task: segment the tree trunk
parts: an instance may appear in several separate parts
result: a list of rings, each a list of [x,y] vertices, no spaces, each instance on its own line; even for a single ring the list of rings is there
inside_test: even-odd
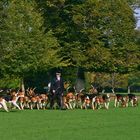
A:
[[[24,79],[22,77],[21,82],[21,88],[22,92],[26,93],[25,92],[25,90]]]
[[[115,72],[111,74],[111,78],[112,84],[111,82],[112,89],[112,93],[115,93]]]
[[[130,94],[131,93],[130,86],[128,86],[128,94]]]
[[[85,89],[85,78],[84,71],[82,69],[78,68],[76,81],[75,84],[75,89],[77,93],[80,92],[80,91]]]

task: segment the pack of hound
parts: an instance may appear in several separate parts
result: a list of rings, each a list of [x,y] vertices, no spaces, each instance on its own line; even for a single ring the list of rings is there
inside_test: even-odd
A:
[[[9,110],[14,109],[22,110],[27,109],[39,109],[37,110],[41,109],[45,109],[47,105],[48,101],[48,97],[47,94],[35,94],[34,90],[36,89],[30,88],[29,90],[28,88],[26,92],[24,92],[21,90],[15,91],[17,90],[11,90],[9,93],[9,95],[1,96],[0,97],[0,108],[2,108],[7,112],[9,112]]]
[[[108,110],[110,107],[110,101],[113,102],[114,102],[114,106],[115,108],[119,107],[123,107],[123,108],[131,106],[131,107],[135,107],[138,106],[138,96],[132,93],[128,94],[120,94],[100,93],[96,93],[98,92],[92,93],[93,92],[87,93],[81,91],[77,93],[70,91],[71,92],[67,92],[67,94],[63,95],[62,99],[63,107],[68,110],[79,109],[91,109],[93,110],[104,109]],[[24,92],[20,90],[18,91],[12,90],[8,96],[0,96],[0,108],[2,108],[7,112],[12,109],[16,109],[20,110],[29,109],[31,110],[36,109],[40,110],[40,109],[44,110],[49,108],[48,103],[49,105],[49,94],[36,94],[34,90],[36,89],[34,88],[29,88],[25,91],[27,92]]]

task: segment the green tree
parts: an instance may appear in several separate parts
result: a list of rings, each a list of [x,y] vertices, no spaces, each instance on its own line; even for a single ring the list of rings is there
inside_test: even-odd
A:
[[[100,71],[115,72],[119,72],[124,73],[136,68],[137,63],[133,62],[131,64],[131,66],[126,64],[126,55],[130,57],[130,52],[133,51],[131,58],[136,55],[135,59],[128,59],[132,61],[133,60],[135,61],[137,57],[137,52],[138,48],[134,42],[134,36],[135,20],[132,9],[128,1],[114,0],[105,1],[93,0],[82,0],[78,1],[72,0],[57,0],[53,1],[49,0],[42,1],[37,1],[42,9],[45,20],[45,24],[46,30],[51,29],[61,45],[61,56],[65,56],[65,59],[70,59],[73,66],[77,67],[81,67],[91,71]],[[122,49],[124,53],[122,55]],[[133,64],[136,63],[133,68]]]
[[[45,33],[45,30],[42,25],[43,25],[44,21],[42,17],[42,13],[37,10],[35,1],[24,0],[22,1],[12,0],[5,3],[5,5],[1,2],[2,7],[3,5],[2,11],[5,16],[2,19],[3,26],[1,28],[1,53],[3,54],[0,59],[1,59],[1,63],[0,72],[3,73],[16,77],[20,77],[23,80],[26,75],[30,71],[34,72],[38,70],[39,69],[44,69],[48,70],[54,67],[65,66],[66,64],[67,63],[63,62],[63,58],[59,58],[59,48],[60,46],[55,36],[54,36],[52,31],[50,30]]]

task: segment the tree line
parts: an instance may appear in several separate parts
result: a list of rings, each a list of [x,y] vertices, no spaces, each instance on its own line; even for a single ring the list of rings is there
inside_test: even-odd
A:
[[[133,81],[134,77],[138,77],[140,68],[140,45],[139,30],[135,30],[136,22],[134,15],[134,5],[139,5],[133,0],[110,0],[106,1],[102,0],[32,0],[1,0],[0,3],[0,73],[0,83],[1,87],[15,87],[19,86],[19,82],[26,82],[28,86],[35,81],[39,82],[41,86],[45,86],[57,68],[62,68],[65,79],[68,80],[75,81],[77,75],[81,70],[86,76],[89,72],[91,77],[92,72],[109,74],[111,75],[116,73],[121,75],[128,74],[129,79],[128,82]],[[85,80],[88,81],[88,76]]]

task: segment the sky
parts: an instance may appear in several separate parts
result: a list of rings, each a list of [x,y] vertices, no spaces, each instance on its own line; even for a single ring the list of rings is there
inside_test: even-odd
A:
[[[136,28],[140,28],[140,8],[136,8],[135,10],[135,14],[134,15],[136,16],[137,20]]]

